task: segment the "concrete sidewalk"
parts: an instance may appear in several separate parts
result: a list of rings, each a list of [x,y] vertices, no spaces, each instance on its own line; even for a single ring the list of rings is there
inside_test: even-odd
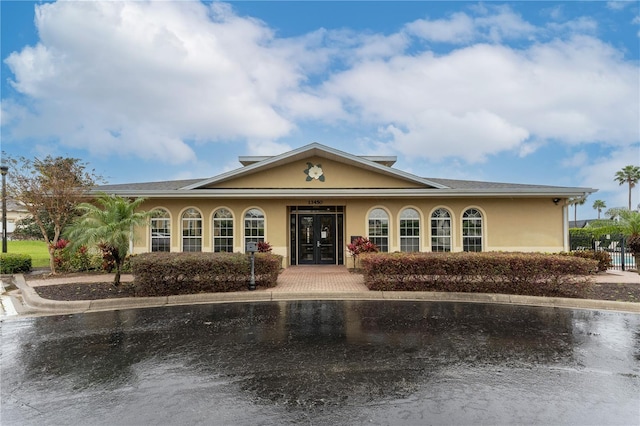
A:
[[[33,288],[40,286],[73,283],[83,283],[113,281],[113,274],[79,275],[51,278],[16,275],[14,279],[19,291],[11,295],[11,300],[18,315],[49,315],[134,308],[195,304],[265,301],[315,300],[408,300],[519,304],[524,305],[611,310],[640,313],[640,303],[620,302],[563,298],[552,298],[495,294],[431,292],[393,292],[371,291],[365,286],[361,274],[350,272],[345,266],[295,266],[284,269],[278,279],[277,288],[227,293],[212,293],[174,296],[125,298],[67,302],[42,299]],[[611,271],[593,276],[594,282],[632,283],[640,284],[640,275],[634,272]],[[132,275],[125,274],[120,278],[125,283],[133,280]]]

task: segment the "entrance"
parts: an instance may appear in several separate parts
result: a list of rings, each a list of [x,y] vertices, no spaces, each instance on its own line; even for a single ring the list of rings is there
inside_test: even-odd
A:
[[[336,265],[343,262],[343,251],[342,247],[343,235],[343,216],[342,211],[338,212],[337,209],[342,210],[342,207],[308,208],[299,208],[291,207],[291,265],[318,264]]]

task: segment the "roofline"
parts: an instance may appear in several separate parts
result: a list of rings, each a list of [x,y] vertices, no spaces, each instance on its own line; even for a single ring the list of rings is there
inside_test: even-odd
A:
[[[189,190],[198,189],[204,186],[214,183],[226,181],[235,177],[247,174],[263,169],[268,169],[276,166],[289,159],[308,154],[315,155],[322,153],[337,157],[331,159],[344,159],[384,174],[402,178],[406,180],[439,189],[446,189],[447,187],[441,184],[427,180],[418,176],[377,163],[369,159],[374,157],[359,157],[315,142],[276,156],[270,157],[266,157],[263,161],[251,164],[219,175],[181,188],[184,190]]]
[[[397,156],[370,156],[357,156],[360,158],[390,167],[394,165],[397,160]],[[273,158],[273,156],[239,156],[238,160],[243,166],[247,166]]]
[[[400,198],[415,197],[432,198],[493,197],[504,198],[543,197],[566,198],[582,196],[586,196],[597,191],[597,189],[589,188],[523,188],[518,190],[508,189],[461,189],[403,188],[397,189],[375,188],[316,189],[311,191],[305,188],[295,189],[204,189],[195,191],[186,189],[174,190],[112,190],[107,192],[111,194],[132,197],[159,198],[268,198],[305,198],[339,197],[360,198]],[[96,193],[101,191],[91,191]]]

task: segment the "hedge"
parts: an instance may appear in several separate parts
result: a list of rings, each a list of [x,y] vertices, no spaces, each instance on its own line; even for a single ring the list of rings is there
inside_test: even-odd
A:
[[[137,255],[131,259],[131,268],[134,279],[133,283],[135,294],[139,296],[162,296],[208,292],[225,292],[246,290],[250,277],[250,256],[238,253],[177,253],[157,252]],[[255,253],[255,277],[257,286],[268,287],[275,287],[282,262],[282,256],[266,253]]]
[[[363,270],[365,284],[370,290],[391,291],[446,291],[546,295],[557,293],[560,287],[567,284],[583,288],[590,282],[589,275],[597,271],[599,263],[594,260],[557,254],[491,252],[475,253],[382,253],[362,255],[361,263]]]
[[[577,250],[568,253],[564,252],[560,254],[595,260],[598,262],[598,268],[597,268],[599,272],[605,272],[611,267],[612,263],[611,257],[609,253],[605,251],[583,250]]]
[[[29,273],[32,269],[32,257],[26,254],[6,253],[2,253],[0,256],[0,273],[5,274],[24,273]]]

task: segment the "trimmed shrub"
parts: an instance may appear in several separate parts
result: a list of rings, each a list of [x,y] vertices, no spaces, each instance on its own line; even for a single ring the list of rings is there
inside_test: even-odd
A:
[[[596,260],[598,263],[597,271],[601,272],[606,272],[608,268],[610,268],[612,264],[611,257],[609,253],[605,251],[583,250],[578,250],[567,253],[562,253],[560,254],[573,256],[588,259]]]
[[[32,261],[31,256],[25,254],[7,253],[2,253],[0,256],[0,273],[5,274],[23,273],[27,273],[31,271],[32,267]]]
[[[383,253],[363,255],[361,259],[365,283],[369,289],[387,291],[441,291],[497,293],[535,295],[561,295],[564,286],[570,285],[570,291],[583,290],[589,282],[589,275],[597,270],[597,261],[570,256],[532,253],[510,253],[500,252],[466,253]]]
[[[134,276],[134,285],[135,294],[139,296],[161,296],[210,292],[218,292],[241,291],[246,290],[250,277],[250,256],[238,253],[176,253],[159,252],[137,255],[131,259],[131,269]],[[255,253],[255,270],[256,286],[271,287],[276,285],[282,262],[282,256],[267,253]]]

